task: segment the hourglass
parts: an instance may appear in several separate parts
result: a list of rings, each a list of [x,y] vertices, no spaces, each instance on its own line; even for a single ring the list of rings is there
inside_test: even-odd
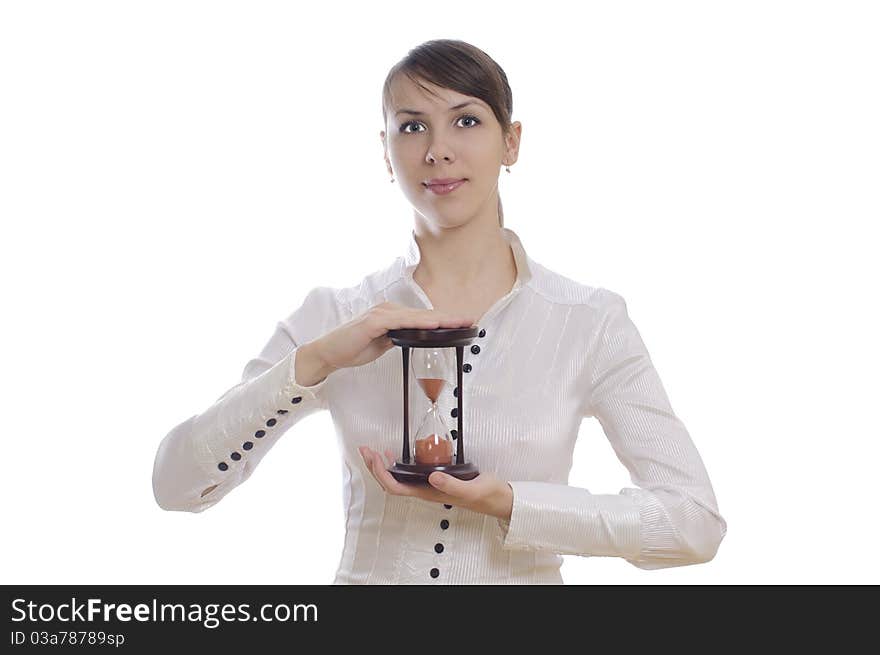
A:
[[[475,466],[464,460],[463,387],[462,370],[463,348],[472,342],[479,332],[479,327],[465,328],[440,328],[431,330],[409,329],[389,330],[388,335],[394,344],[402,348],[403,372],[404,433],[401,457],[389,470],[394,478],[405,483],[427,484],[427,478],[433,471],[441,471],[463,480],[474,479],[479,473]],[[426,414],[417,417],[418,423],[414,438],[410,440],[409,419],[409,375],[431,404]],[[440,412],[437,402],[442,394],[457,381],[457,390],[457,430],[450,430]],[[455,347],[454,360],[451,348]]]

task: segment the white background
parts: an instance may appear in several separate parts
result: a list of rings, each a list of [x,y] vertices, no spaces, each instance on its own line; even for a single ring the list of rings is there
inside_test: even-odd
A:
[[[520,159],[500,180],[506,224],[519,234],[530,257],[560,274],[623,294],[672,402],[703,457],[729,530],[714,561],[703,565],[644,572],[618,558],[566,557],[566,583],[878,583],[877,535],[878,390],[877,223],[880,218],[880,27],[876,2],[841,2],[389,3],[151,2],[5,2],[0,7],[0,196],[3,297],[2,583],[326,584],[333,580],[344,537],[341,466],[330,413],[313,414],[286,434],[247,482],[205,513],[164,512],[153,500],[150,477],[157,446],[172,427],[206,408],[240,379],[243,367],[314,286],[351,286],[401,254],[414,218],[382,161],[380,92],[386,73],[411,48],[431,38],[460,38],[485,50],[505,69],[514,92],[514,119],[523,123]],[[632,483],[592,418],[583,424],[569,483],[613,494]]]

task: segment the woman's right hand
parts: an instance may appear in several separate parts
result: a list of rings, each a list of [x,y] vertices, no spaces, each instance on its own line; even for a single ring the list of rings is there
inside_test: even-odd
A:
[[[377,359],[394,345],[387,333],[390,330],[407,328],[414,329],[424,329],[469,327],[474,324],[475,318],[451,314],[437,310],[413,308],[389,301],[375,306],[358,316],[309,344],[327,372],[340,368],[361,366]]]

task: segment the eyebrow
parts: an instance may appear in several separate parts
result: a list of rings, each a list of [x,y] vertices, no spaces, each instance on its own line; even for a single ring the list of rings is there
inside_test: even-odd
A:
[[[465,101],[465,102],[449,107],[449,111],[454,111],[462,108],[469,105],[482,106],[472,101]],[[417,116],[426,114],[424,112],[408,109],[401,109],[395,112],[395,116],[399,114],[404,113]]]

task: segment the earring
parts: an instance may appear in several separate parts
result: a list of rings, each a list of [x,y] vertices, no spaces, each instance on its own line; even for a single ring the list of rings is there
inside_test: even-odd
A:
[[[506,167],[506,171],[509,173],[511,172],[509,168],[510,167]]]
[[[393,175],[390,180],[391,183],[395,183],[393,182],[395,181]]]

